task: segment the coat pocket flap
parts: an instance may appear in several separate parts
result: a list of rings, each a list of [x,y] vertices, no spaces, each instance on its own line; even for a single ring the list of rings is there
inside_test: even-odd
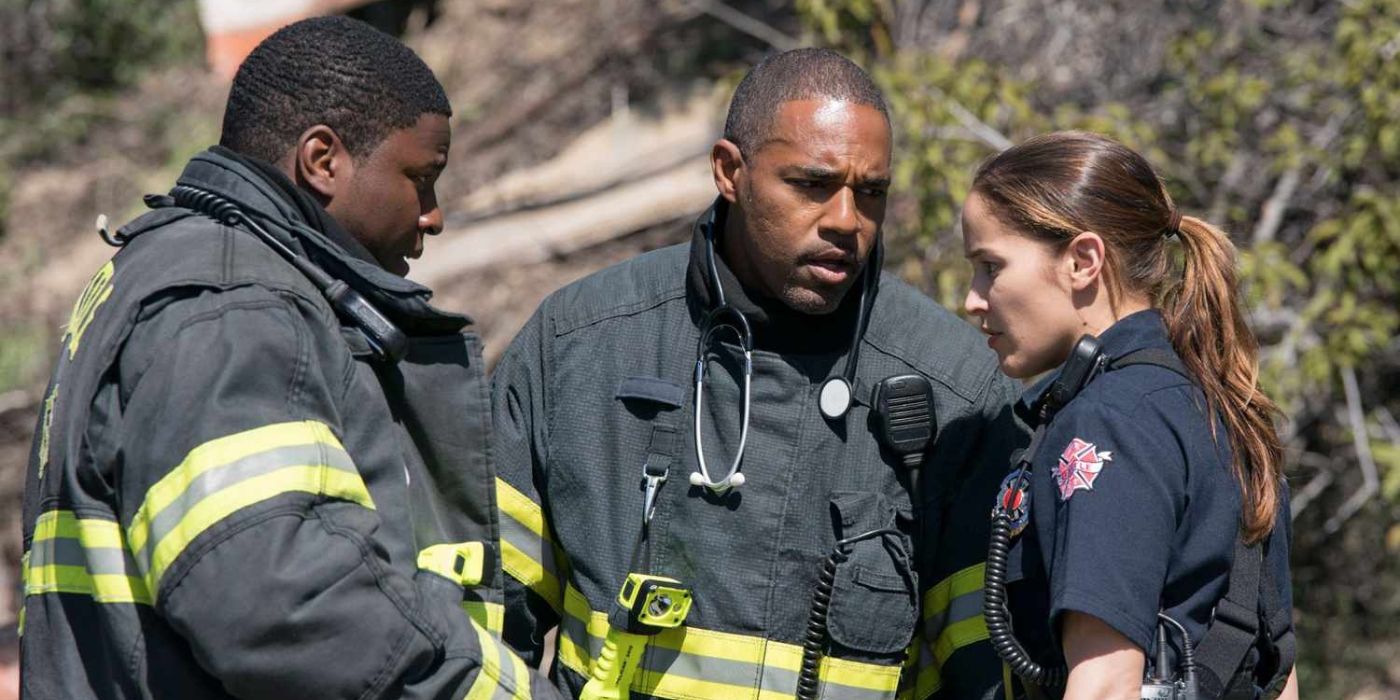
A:
[[[616,390],[615,398],[626,401],[633,400],[641,400],[648,401],[671,408],[678,408],[683,404],[685,396],[685,387],[665,379],[651,377],[635,376],[623,379]]]

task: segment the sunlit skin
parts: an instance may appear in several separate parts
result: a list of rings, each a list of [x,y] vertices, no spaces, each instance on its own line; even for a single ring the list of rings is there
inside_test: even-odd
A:
[[[1102,237],[1092,232],[1081,233],[1060,250],[1024,235],[997,218],[982,195],[973,193],[964,206],[962,220],[965,255],[973,267],[973,278],[963,306],[987,337],[989,346],[997,353],[1002,371],[1013,378],[1029,378],[1062,365],[1078,338],[1085,334],[1097,335],[1123,317],[1149,307],[1147,300],[1140,295],[1122,294],[1116,303],[1110,298],[1105,265],[1105,249]]]
[[[450,138],[448,119],[440,114],[423,114],[413,126],[391,131],[373,151],[355,159],[330,126],[315,125],[302,134],[297,146],[278,165],[303,188],[312,192],[336,221],[371,253],[381,267],[401,277],[409,272],[408,260],[418,258],[424,252],[425,236],[441,233],[444,218],[435,193],[436,183],[447,163]]]
[[[884,219],[890,178],[890,129],[883,115],[873,106],[825,99],[784,102],[775,117],[768,141],[742,151],[733,142],[722,139],[712,148],[711,161],[718,192],[732,204],[719,252],[746,288],[762,296],[778,299],[792,309],[809,314],[825,314],[835,310],[857,280],[875,244]]]

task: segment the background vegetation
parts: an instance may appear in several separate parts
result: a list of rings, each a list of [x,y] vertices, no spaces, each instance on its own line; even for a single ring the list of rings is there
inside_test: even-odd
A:
[[[1400,0],[1187,0],[1163,3],[1109,3],[1093,0],[667,0],[653,4],[606,0],[623,31],[581,65],[631,89],[635,99],[665,92],[667,83],[738,74],[772,45],[824,44],[847,52],[872,70],[891,98],[897,133],[897,188],[889,225],[891,264],[949,307],[959,308],[968,273],[957,234],[957,212],[978,162],[1010,143],[1050,129],[1083,128],[1111,134],[1150,156],[1184,210],[1224,226],[1239,245],[1254,325],[1262,338],[1265,388],[1283,407],[1295,522],[1295,585],[1305,698],[1400,698],[1400,452],[1400,128]],[[11,300],[56,258],[45,212],[17,195],[54,170],[63,173],[50,205],[61,210],[69,188],[98,188],[93,200],[119,220],[198,148],[215,139],[220,91],[199,69],[202,44],[193,0],[0,0],[0,399],[43,380],[54,329],[47,318]],[[565,126],[540,105],[544,118],[506,118],[495,93],[454,94],[476,169],[452,175],[464,184],[496,172],[482,163],[516,164],[522,152],[545,155],[559,144],[540,125]],[[500,67],[522,81],[554,79],[575,96],[596,93],[584,74],[540,75],[524,62]],[[459,75],[443,45],[419,46],[452,90],[500,77]],[[604,98],[560,108],[598,120],[607,114]],[[0,476],[17,473],[23,449],[0,451]],[[697,8],[738,20],[695,26]],[[480,0],[508,15],[530,4]],[[509,132],[517,121],[534,131]]]

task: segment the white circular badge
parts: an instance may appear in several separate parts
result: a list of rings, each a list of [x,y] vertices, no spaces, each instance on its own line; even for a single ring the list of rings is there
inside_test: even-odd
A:
[[[853,393],[850,384],[842,377],[832,377],[825,381],[821,388],[819,396],[819,408],[823,415],[829,419],[838,419],[845,415],[851,405]]]

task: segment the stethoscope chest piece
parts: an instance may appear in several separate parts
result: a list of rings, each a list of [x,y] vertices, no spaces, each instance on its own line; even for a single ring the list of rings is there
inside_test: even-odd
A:
[[[821,386],[818,398],[819,410],[827,419],[834,420],[841,418],[847,413],[853,402],[853,389],[849,381],[841,376],[836,376],[827,379]]]

